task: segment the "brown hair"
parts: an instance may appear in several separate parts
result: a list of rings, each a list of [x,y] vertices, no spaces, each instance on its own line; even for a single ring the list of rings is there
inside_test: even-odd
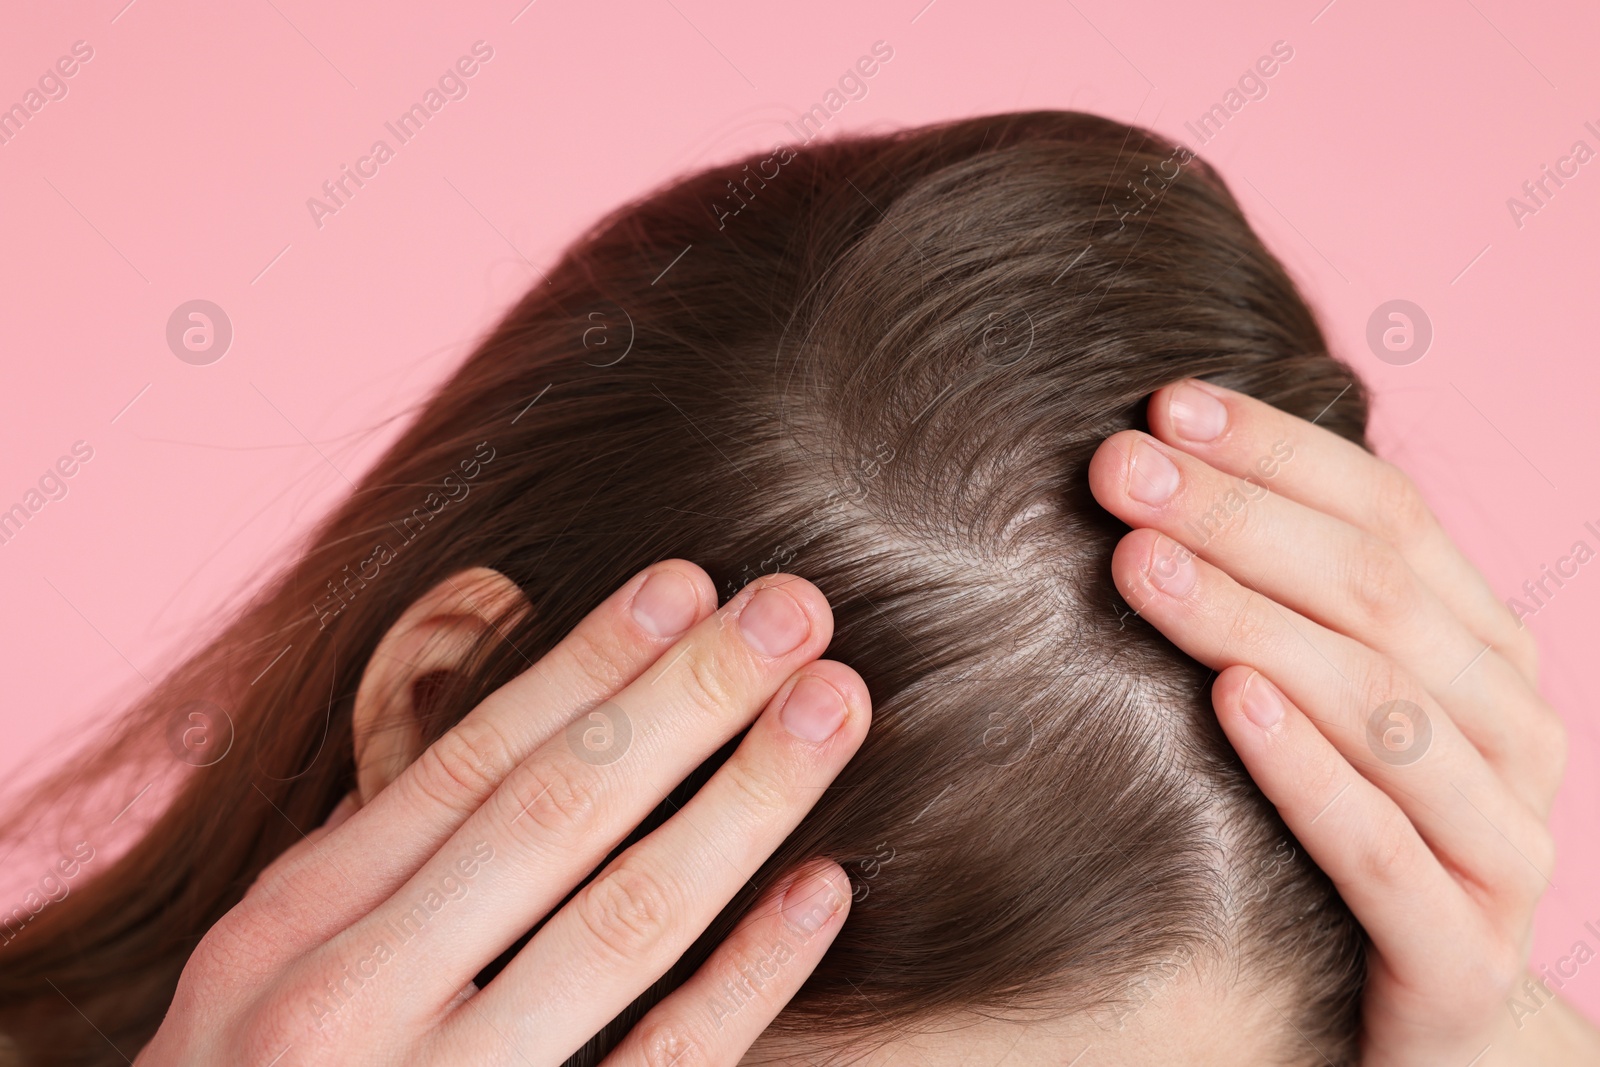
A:
[[[1330,353],[1313,314],[1211,167],[1158,135],[1091,115],[1041,110],[784,147],[685,177],[605,217],[512,309],[297,557],[215,639],[159,683],[103,745],[53,782],[104,781],[138,761],[173,760],[163,740],[198,699],[225,710],[235,735],[225,758],[184,772],[171,804],[130,851],[17,929],[0,948],[0,1024],[34,1065],[117,1064],[155,1032],[189,952],[266,864],[324,818],[353,783],[351,706],[362,671],[380,637],[414,599],[449,574],[476,564],[503,570],[535,607],[430,694],[430,738],[549,649],[604,597],[650,562],[677,555],[700,563],[727,594],[760,572],[782,569],[815,581],[834,608],[830,655],[860,671],[874,699],[874,724],[859,755],[681,963],[575,1059],[588,1064],[706,956],[760,892],[806,856],[832,856],[851,874],[857,896],[840,937],[779,1023],[853,1037],[950,1011],[1115,1010],[1168,961],[1199,951],[1237,962],[1285,1020],[1262,1062],[1355,1063],[1363,935],[1326,877],[1309,862],[1231,752],[1209,706],[1208,674],[1127,609],[1109,581],[1109,555],[1123,528],[1088,496],[1086,460],[1106,434],[1142,423],[1146,395],[1169,380],[1195,375],[1256,396],[1364,444],[1365,392]],[[727,748],[664,803],[642,834],[701,784]]]

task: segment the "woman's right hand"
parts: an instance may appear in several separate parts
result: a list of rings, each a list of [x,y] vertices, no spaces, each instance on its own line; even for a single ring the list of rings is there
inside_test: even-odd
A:
[[[363,809],[347,800],[324,825],[267,867],[240,903],[208,932],[189,959],[161,1028],[137,1060],[142,1065],[559,1064],[659,978],[696,939],[803,816],[864,740],[870,715],[866,686],[851,668],[817,658],[831,640],[832,612],[816,587],[790,574],[759,578],[717,611],[714,583],[694,564],[670,559],[634,576],[538,663],[488,697]],[[839,865],[818,861],[769,893],[693,976],[649,1011],[605,1063],[735,1063],[813,969],[843,923],[851,895]],[[748,725],[749,735],[692,800],[560,906],[569,893],[701,762]],[[501,973],[479,991],[473,976],[547,915],[548,921]]]
[[[1246,768],[1309,854],[1331,879],[1371,939],[1363,1017],[1363,1067],[1513,1067],[1600,1063],[1600,1033],[1525,972],[1534,913],[1554,860],[1547,819],[1561,776],[1566,744],[1559,716],[1538,694],[1534,643],[1433,517],[1415,487],[1399,470],[1325,428],[1211,383],[1179,382],[1157,391],[1149,405],[1151,436],[1129,430],[1108,439],[1090,466],[1097,499],[1135,528],[1117,548],[1112,568],[1125,598],[1176,645],[1219,673],[1211,693],[1220,723]]]

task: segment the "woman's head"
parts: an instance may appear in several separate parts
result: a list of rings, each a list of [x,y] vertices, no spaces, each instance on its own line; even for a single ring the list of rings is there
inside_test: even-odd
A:
[[[770,1050],[848,1048],[966,1019],[1054,1019],[1150,1033],[1178,990],[1188,1005],[1225,1005],[1259,1062],[1353,1062],[1362,934],[1327,880],[1303,855],[1230,751],[1210,712],[1207,673],[1134,616],[1110,583],[1108,559],[1122,528],[1091,499],[1083,472],[1104,436],[1142,422],[1145,396],[1177,377],[1208,377],[1362,441],[1365,394],[1328,351],[1312,313],[1207,164],[1152,134],[1081,113],[1032,112],[772,150],[688,177],[602,219],[506,317],[297,558],[214,643],[165,681],[90,774],[160,741],[179,709],[204,700],[228,712],[237,736],[227,757],[191,771],[172,807],[118,869],[44,913],[7,948],[0,1029],[57,1028],[39,1062],[98,1062],[93,1031],[39,991],[45,972],[89,1016],[133,1044],[156,1026],[189,948],[273,857],[329,811],[365,766],[368,788],[567,633],[586,611],[649,562],[675,555],[703,565],[726,596],[762,572],[800,573],[827,594],[836,624],[828,655],[859,670],[873,695],[873,728],[857,757],[681,965],[615,1025],[617,1033],[699,962],[761,891],[808,856],[831,856],[850,873],[855,897],[843,932],[770,1036]],[[486,578],[498,619],[464,648],[407,654],[400,686],[373,684],[375,653],[425,595],[465,573]],[[1224,500],[1214,513],[1224,523],[1249,503]],[[709,764],[642,831],[705,780]],[[1262,480],[1293,456],[1262,456]],[[144,994],[104,985],[112,969]]]

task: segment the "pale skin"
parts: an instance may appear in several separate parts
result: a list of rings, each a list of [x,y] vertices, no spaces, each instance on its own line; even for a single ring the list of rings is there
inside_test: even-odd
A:
[[[1580,1064],[1600,1057],[1600,1032],[1558,1000],[1518,1027],[1507,1004],[1525,979],[1534,909],[1555,863],[1547,819],[1565,763],[1565,733],[1557,713],[1538,695],[1535,642],[1450,540],[1403,472],[1334,434],[1243,395],[1203,383],[1180,381],[1155,393],[1148,409],[1153,435],[1130,430],[1109,437],[1091,462],[1090,485],[1101,504],[1135,528],[1114,552],[1113,574],[1130,604],[1188,654],[1219,671],[1212,697],[1223,728],[1251,774],[1313,859],[1327,872],[1373,941],[1364,1006],[1364,1063],[1370,1067],[1434,1064]],[[1378,751],[1369,743],[1372,712],[1397,699],[1420,708],[1432,732],[1426,749],[1410,763],[1404,721],[1383,718]],[[1221,500],[1232,520],[1208,525],[1202,519]],[[1246,499],[1235,512],[1230,491]]]
[[[713,581],[693,563],[669,559],[633,577],[544,658],[490,696],[432,747],[406,727],[415,680],[455,665],[500,611],[527,606],[515,583],[482,567],[456,574],[422,597],[390,630],[367,666],[355,706],[359,792],[271,866],[193,952],[165,1021],[138,1064],[558,1064],[667,969],[788,834],[864,740],[870,699],[854,670],[823,658],[833,620],[820,590],[796,575],[763,576],[718,609]],[[1113,576],[1130,604],[1188,654],[1219,671],[1212,695],[1221,724],[1250,772],[1312,858],[1329,874],[1373,941],[1364,1014],[1366,1067],[1595,1063],[1600,1033],[1557,1000],[1516,1028],[1505,1004],[1524,978],[1533,910],[1554,862],[1546,821],[1564,761],[1561,721],[1537,695],[1535,647],[1394,468],[1321,428],[1224,389],[1178,382],[1151,397],[1151,435],[1129,430],[1107,439],[1090,467],[1095,498],[1132,527],[1113,557]],[[689,982],[658,1003],[605,1062],[738,1064],[819,960],[849,914],[850,884],[837,864],[818,860],[780,882]],[[1274,1025],[1270,991],[1241,989],[1225,967],[1193,966],[1120,1027],[1090,1016],[1028,1023],[958,1020],[886,1044],[871,1063],[942,1063],[989,1051],[1008,1063],[1067,1062],[1092,1044],[1082,1063],[1248,1063]],[[737,752],[690,803],[563,905],[567,895],[689,770],[748,725]],[[1421,759],[1382,758],[1368,743],[1369,711],[1397,699],[1420,708],[1432,733]],[[632,736],[613,760],[603,718],[598,755],[581,715],[608,702],[624,709]],[[547,915],[544,927],[493,982],[476,990],[473,976]],[[750,1058],[805,1061],[802,1048],[767,1037]],[[725,990],[753,965],[767,978],[733,1002]],[[1290,447],[1268,475],[1256,464],[1282,441]]]
[[[831,637],[831,615],[822,594],[804,579],[783,575],[761,578],[718,609],[712,580],[693,564],[670,559],[633,578],[537,664],[497,691],[390,781],[395,752],[360,752],[363,797],[266,869],[239,905],[205,936],[183,973],[172,1008],[139,1064],[281,1064],[558,1064],[666,970],[782,840],[862,742],[870,714],[866,689],[854,670],[819,657]],[[849,886],[838,865],[818,862],[768,896],[696,976],[654,1008],[606,1063],[735,1062],[819,959],[849,911]],[[376,740],[404,735],[370,728],[392,712],[363,701],[405,698],[407,680],[448,660],[516,589],[495,572],[470,571],[440,585],[400,621],[374,656],[355,713]],[[745,726],[751,730],[729,761],[681,811],[619,858],[558,911],[492,984],[474,991],[472,977],[564,898],[678,781]],[[566,723],[609,698],[628,710],[632,741],[620,758],[602,764],[567,739]],[[708,1011],[713,992],[746,961],[782,937],[793,947],[789,960],[737,1010],[716,1021]],[[397,931],[432,892],[442,905]]]

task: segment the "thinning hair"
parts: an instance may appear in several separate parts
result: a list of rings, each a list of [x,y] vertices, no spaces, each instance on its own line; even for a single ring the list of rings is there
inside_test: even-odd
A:
[[[1142,423],[1149,392],[1192,375],[1248,393],[1364,444],[1366,395],[1349,369],[1331,355],[1314,315],[1210,165],[1157,134],[1087,114],[1039,110],[782,147],[689,175],[614,211],[583,235],[490,333],[308,544],[216,638],[164,680],[78,770],[100,778],[156,750],[176,708],[205,698],[232,716],[236,757],[194,772],[150,832],[122,859],[42,914],[0,952],[0,1024],[35,1065],[109,1065],[154,1033],[191,948],[271,860],[326,814],[353,783],[351,708],[362,670],[384,632],[430,586],[466,566],[489,565],[515,579],[535,607],[429,694],[426,736],[434,737],[551,647],[628,576],[666,556],[699,562],[727,595],[758,574],[782,569],[815,582],[836,618],[829,654],[860,671],[873,697],[874,723],[858,755],[677,966],[572,1060],[595,1064],[640,1015],[699,966],[762,892],[807,857],[831,856],[851,875],[856,897],[843,932],[774,1026],[844,1048],[947,1014],[1124,1011],[1175,958],[1229,960],[1284,1018],[1260,1062],[1354,1064],[1364,936],[1330,882],[1304,855],[1228,746],[1210,707],[1208,673],[1130,611],[1110,583],[1109,554],[1124,528],[1088,495],[1086,463],[1104,436]],[[469,490],[398,532],[420,496],[487,442]],[[629,840],[660,824],[727,757],[731,743],[683,784]],[[247,684],[287,642],[293,649],[256,685]],[[387,547],[378,575],[351,566],[375,555]]]

